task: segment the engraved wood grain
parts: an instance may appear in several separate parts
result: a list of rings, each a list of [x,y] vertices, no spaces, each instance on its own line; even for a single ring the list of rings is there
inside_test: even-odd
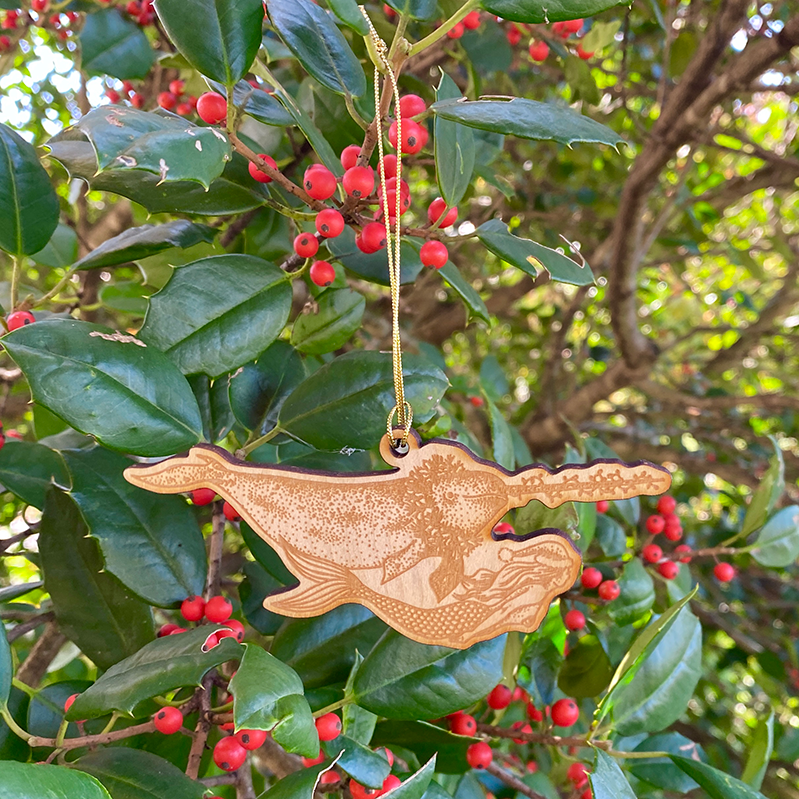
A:
[[[265,607],[284,616],[313,617],[346,603],[361,603],[405,636],[424,643],[463,648],[511,630],[531,632],[541,623],[553,598],[573,586],[581,565],[580,553],[563,532],[551,528],[520,535],[494,535],[492,530],[508,511],[537,499],[552,509],[568,501],[590,501],[662,494],[672,482],[667,470],[651,464],[602,461],[553,469],[538,464],[513,472],[477,457],[459,443],[435,440],[422,444],[414,432],[406,455],[398,456],[385,436],[379,450],[392,471],[347,475],[240,462],[218,447],[203,444],[156,464],[129,466],[124,475],[134,485],[160,493],[178,493],[205,487],[213,489],[232,504],[257,533],[275,549],[300,584],[265,598]]]

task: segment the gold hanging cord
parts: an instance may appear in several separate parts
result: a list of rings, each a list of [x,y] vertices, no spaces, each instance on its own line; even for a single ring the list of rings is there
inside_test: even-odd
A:
[[[402,124],[398,84],[389,59],[388,48],[375,29],[364,7],[359,7],[369,27],[371,41],[378,59],[390,83],[394,99],[397,133],[397,158],[395,200],[395,223],[393,233],[388,208],[387,183],[385,169],[382,121],[380,111],[380,69],[375,65],[374,80],[375,119],[379,160],[378,170],[380,182],[379,207],[382,211],[386,232],[386,243],[392,307],[392,347],[393,375],[396,403],[387,417],[387,434],[390,440],[394,441],[393,419],[396,413],[398,426],[404,430],[400,445],[401,449],[406,446],[412,423],[413,413],[411,406],[405,398],[402,365],[402,358],[399,319],[401,247],[401,214],[402,194],[401,187],[402,165]]]

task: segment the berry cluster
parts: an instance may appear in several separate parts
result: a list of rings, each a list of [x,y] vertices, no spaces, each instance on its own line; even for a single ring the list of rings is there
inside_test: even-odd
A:
[[[554,23],[546,33],[544,38],[540,38],[540,26],[535,26],[519,23],[511,23],[505,32],[509,43],[512,47],[516,47],[521,41],[525,34],[530,35],[538,32],[539,38],[530,39],[528,49],[530,57],[534,62],[541,63],[548,59],[550,52],[550,47],[545,38],[552,41],[561,40],[568,40],[580,33],[584,27],[584,19],[576,19]],[[584,60],[590,60],[595,54],[585,50],[579,40],[576,38],[571,41],[575,55]]]

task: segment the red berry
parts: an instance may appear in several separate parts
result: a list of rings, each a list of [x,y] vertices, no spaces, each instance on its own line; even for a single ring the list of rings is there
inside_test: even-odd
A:
[[[349,789],[352,799],[374,799],[382,793],[382,789],[367,788],[354,780],[350,780],[349,785]]]
[[[0,52],[4,52],[9,50],[12,44],[11,40],[8,36],[4,35],[0,35]]]
[[[25,311],[15,311],[8,315],[6,322],[10,331],[12,331],[35,322],[35,318],[32,313]]]
[[[671,541],[679,541],[682,537],[683,529],[678,517],[674,515],[670,515],[665,518],[664,536]]]
[[[487,703],[490,708],[497,710],[504,709],[510,704],[513,694],[512,690],[503,684],[499,684],[487,695]]]
[[[402,781],[396,775],[390,774],[385,780],[381,789],[380,794],[381,796],[391,790],[401,785]]]
[[[600,500],[596,502],[596,509],[598,513],[603,514],[607,513],[609,506],[609,502],[606,500]]]
[[[592,788],[590,786],[586,788],[586,790],[580,795],[580,799],[593,799],[594,796]]]
[[[222,640],[226,638],[233,638],[239,641],[238,634],[233,630],[229,629],[219,630],[216,634],[215,632],[216,640],[217,645]],[[225,623],[228,624],[228,622]]]
[[[562,727],[568,727],[573,725],[577,720],[579,716],[579,708],[574,699],[569,698],[565,698],[557,701],[552,705],[551,712],[552,721],[554,725]]]
[[[388,154],[383,157],[382,162],[386,180],[397,177],[397,156],[392,154]]]
[[[526,771],[532,774],[537,773],[539,767],[536,761],[531,761],[526,764]]]
[[[197,506],[204,506],[213,502],[216,497],[216,493],[214,490],[207,488],[201,488],[192,491],[190,495],[193,504]]]
[[[516,530],[508,523],[502,522],[494,526],[493,532],[499,535],[514,534]]]
[[[610,601],[615,600],[620,594],[620,588],[618,584],[615,580],[606,580],[601,583],[598,589],[598,594],[603,600]]]
[[[274,179],[265,172],[261,171],[255,163],[251,162],[248,165],[248,170],[251,177],[255,180],[261,183],[269,183]],[[260,154],[261,158],[266,162],[266,164],[274,169],[278,169],[275,161],[271,156],[264,154]],[[199,105],[198,107],[198,114],[199,112]]]
[[[463,24],[466,29],[471,30],[475,30],[480,27],[481,21],[480,16],[480,12],[475,10],[469,13],[463,20]]]
[[[645,561],[652,564],[656,563],[662,559],[663,555],[662,549],[657,544],[648,544],[642,550],[642,556]]]
[[[308,768],[322,763],[325,759],[324,753],[320,750],[318,756],[314,758],[302,757],[302,763],[304,767]]]
[[[183,628],[178,626],[171,630],[168,634],[170,635],[174,635],[184,633],[187,631],[186,628]]]
[[[186,117],[191,115],[193,111],[192,105],[187,102],[180,102],[175,109],[175,113],[181,116]]]
[[[466,736],[474,736],[477,730],[477,726],[475,718],[469,714],[461,713],[452,717],[449,721],[450,731],[455,734]]]
[[[546,60],[549,54],[549,47],[544,41],[538,41],[531,44],[529,48],[529,54],[533,61],[542,62]]]
[[[338,737],[342,729],[341,719],[334,713],[330,712],[316,719],[315,724],[320,741],[329,741]]]
[[[369,167],[364,167],[354,166],[346,171],[342,179],[342,185],[347,194],[356,198],[360,199],[369,195],[373,192],[375,183],[373,170]]]
[[[714,576],[721,582],[730,582],[735,576],[735,569],[731,564],[724,562],[718,562],[714,568]]]
[[[397,12],[390,6],[386,2],[383,5],[383,10],[386,16],[393,19],[396,15]]]
[[[602,573],[597,569],[593,567],[590,567],[583,570],[581,577],[581,585],[587,589],[593,589],[600,585],[603,579]]]
[[[389,219],[393,222],[396,218],[397,206],[397,194],[396,189],[388,188],[388,180],[387,185],[388,191],[384,194],[381,188],[379,193],[380,201],[380,211],[376,217],[377,218],[388,210]],[[404,192],[401,187],[400,194],[400,215],[404,214],[410,207],[410,196]]]
[[[369,254],[377,252],[386,246],[386,232],[385,227],[382,223],[376,222],[370,222],[365,225],[361,233],[356,239],[356,243],[359,249],[363,252]]]
[[[223,514],[226,519],[231,522],[235,522],[240,520],[242,518],[238,512],[229,502],[225,501],[223,504]]]
[[[580,59],[585,60],[590,60],[594,56],[594,52],[589,52],[583,49],[583,48],[579,43],[576,48],[576,53]]]
[[[537,709],[533,703],[528,703],[527,706],[526,711],[529,719],[534,722],[540,722],[544,720],[544,715],[541,711]]]
[[[46,12],[49,6],[49,0],[31,0],[31,6],[32,10],[38,13]]]
[[[185,85],[183,81],[175,79],[169,83],[169,91],[178,97],[182,95],[185,89]]]
[[[211,633],[206,639],[202,647],[202,652],[207,652],[216,647],[219,643],[219,637],[217,633]]]
[[[478,408],[483,406],[485,403],[483,398],[479,396],[471,396],[469,399],[470,404],[474,407]]]
[[[665,529],[665,520],[663,516],[657,515],[650,515],[646,521],[646,528],[648,532],[654,535],[660,534]]]
[[[528,724],[522,721],[517,721],[512,724],[512,729],[521,733],[525,734],[532,733],[532,727]],[[516,743],[521,745],[527,742],[524,738],[515,738],[511,739]]]
[[[575,762],[570,765],[567,771],[567,777],[575,786],[578,789],[587,783],[588,779],[588,770],[585,764],[579,762]]]
[[[70,709],[74,702],[80,694],[76,693],[67,698],[64,703],[64,713],[66,714]]]
[[[320,201],[327,200],[335,194],[337,183],[335,175],[325,167],[321,165],[313,165],[306,170],[303,184],[306,191],[312,198]]]
[[[421,247],[420,256],[423,265],[438,269],[444,266],[448,260],[448,251],[446,246],[440,241],[428,241]]]
[[[177,103],[177,98],[172,92],[160,92],[157,97],[157,101],[158,105],[166,110],[172,110]]]
[[[309,275],[313,283],[318,286],[323,287],[331,285],[335,279],[335,269],[329,262],[320,260],[313,263],[310,269]]]
[[[186,98],[186,102],[191,106],[192,110],[196,109],[198,101],[198,98],[192,95],[190,95]]]
[[[183,716],[179,709],[175,707],[165,707],[154,713],[153,720],[156,730],[166,735],[170,735],[179,731],[183,725]]]
[[[416,116],[422,114],[426,109],[426,104],[422,97],[415,94],[407,94],[400,98],[399,106],[400,108],[400,114],[403,119]]]
[[[518,45],[522,37],[522,32],[517,26],[513,25],[506,31],[506,37],[509,43],[512,47]]]
[[[384,746],[383,747],[379,747],[374,750],[375,752],[384,756],[388,760],[390,767],[393,767],[395,759],[393,752],[389,749]]]
[[[690,546],[684,544],[676,547],[674,551],[674,555],[679,555],[680,562],[685,563],[690,563],[692,550]]]
[[[229,619],[223,623],[233,632],[233,636],[240,642],[243,641],[245,634],[245,629],[243,624],[239,621],[235,619]]]
[[[320,783],[330,785],[340,782],[341,778],[337,772],[333,770],[330,770],[323,773],[320,778]]]
[[[568,38],[569,32],[567,28],[565,22],[555,22],[552,27],[552,32],[564,38]]]
[[[677,504],[675,499],[671,496],[667,495],[663,495],[658,499],[657,506],[657,510],[661,515],[666,516],[674,513]]]
[[[431,225],[436,223],[443,215],[443,219],[439,227],[444,228],[449,227],[454,224],[457,219],[458,213],[457,207],[453,207],[448,210],[446,202],[441,198],[437,198],[430,203],[427,213],[428,220]]]
[[[483,741],[480,741],[468,747],[466,754],[467,763],[474,769],[485,769],[493,762],[493,751],[489,744]]]
[[[154,19],[154,14],[151,12],[143,12],[138,16],[137,21],[138,24],[143,27],[148,25],[152,23]],[[112,0],[108,0],[109,3]]]
[[[122,85],[123,91],[126,95],[130,95],[134,92],[134,88],[133,84],[129,81],[123,81]]]
[[[667,580],[674,580],[679,572],[679,567],[675,561],[668,560],[659,564],[657,568],[658,573]]]
[[[579,19],[569,20],[562,23],[564,29],[570,33],[577,33],[583,26],[584,22],[582,18]]]
[[[225,121],[227,114],[227,102],[223,96],[215,92],[206,92],[199,97],[197,101],[197,113],[203,121],[209,124],[217,124]]]
[[[451,39],[458,39],[462,37],[465,31],[465,27],[461,21],[451,28],[447,33],[447,36]]]
[[[121,98],[120,94],[116,91],[112,89],[107,89],[105,93],[107,98],[110,102],[115,104],[120,102]]]
[[[157,638],[164,637],[169,635],[176,630],[180,629],[179,626],[172,623],[167,623],[160,627],[157,633]]]
[[[213,623],[224,623],[230,618],[233,609],[232,604],[229,600],[222,596],[218,595],[211,598],[205,603],[205,616],[207,620]]]
[[[325,209],[318,214],[315,221],[315,225],[318,233],[327,238],[334,238],[341,234],[345,225],[344,219],[340,212],[334,209]]]
[[[241,729],[235,735],[236,739],[244,749],[251,751],[259,748],[265,742],[267,735],[266,731],[259,730]]]
[[[514,689],[512,697],[513,702],[519,701],[528,702],[529,700],[527,693],[521,686],[517,685]]]
[[[404,154],[416,154],[422,150],[427,140],[427,130],[413,120],[403,118],[401,136],[402,134],[402,145],[401,152]],[[398,140],[397,122],[396,121],[391,124],[389,131],[389,140],[393,147],[397,150]]]
[[[192,596],[182,601],[180,610],[181,614],[186,621],[193,622],[197,622],[201,620],[205,613],[205,602],[203,598],[199,596]]]
[[[318,252],[319,246],[317,238],[312,233],[300,233],[294,240],[294,249],[296,254],[304,258],[311,258]]]
[[[341,152],[340,159],[341,163],[345,170],[352,168],[356,165],[361,152],[361,147],[358,145],[349,145]]]
[[[223,770],[229,772],[234,771],[243,765],[246,759],[246,751],[235,737],[227,736],[218,741],[213,750],[213,759],[216,765]]]
[[[577,631],[583,629],[586,624],[586,619],[584,614],[576,608],[571,610],[565,615],[564,622],[568,630],[573,631]]]

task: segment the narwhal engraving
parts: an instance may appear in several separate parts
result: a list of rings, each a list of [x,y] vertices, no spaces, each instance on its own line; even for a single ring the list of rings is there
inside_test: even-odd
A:
[[[531,632],[540,624],[553,598],[573,586],[580,569],[580,554],[566,534],[550,527],[523,535],[491,533],[506,513],[535,499],[552,508],[569,501],[592,501],[662,494],[672,482],[667,469],[643,462],[631,464],[607,460],[556,469],[535,465],[513,472],[479,458],[456,442],[436,440],[424,443],[412,432],[405,455],[395,453],[386,435],[380,445],[381,456],[394,470],[353,475],[308,471],[292,467],[243,463],[218,447],[202,444],[181,455],[154,464],[129,466],[124,475],[134,485],[160,493],[178,493],[208,486],[230,502],[257,533],[275,549],[300,584],[265,598],[264,607],[286,616],[313,617],[345,603],[361,603],[405,636],[424,643],[463,648],[511,630]]]

